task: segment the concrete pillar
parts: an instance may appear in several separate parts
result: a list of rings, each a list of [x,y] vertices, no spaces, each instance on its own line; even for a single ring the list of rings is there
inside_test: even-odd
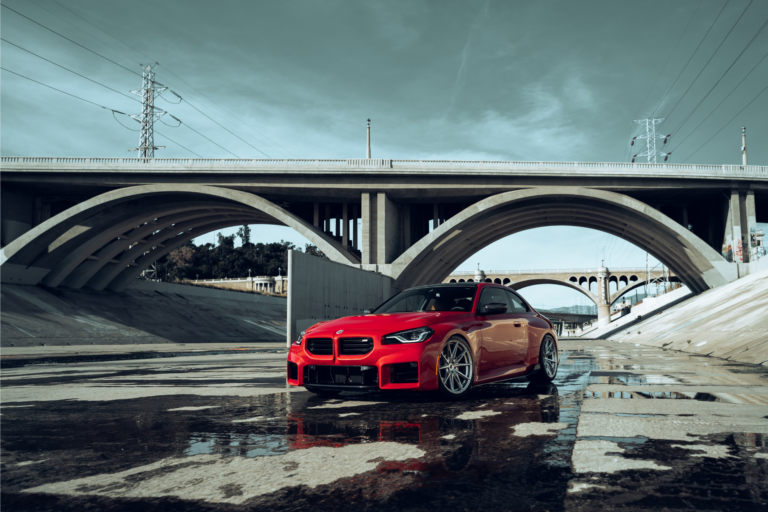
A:
[[[410,205],[407,204],[403,206],[402,215],[403,213],[403,244],[402,248],[405,252],[411,245],[411,209]]]
[[[434,230],[438,227],[439,223],[439,207],[437,203],[433,204],[433,225],[432,229]]]
[[[742,239],[740,195],[738,189],[733,189],[731,192],[728,207],[728,212],[725,229],[726,233],[724,242],[725,250],[730,257],[729,261],[740,263],[744,261],[743,254]]]
[[[313,205],[313,225],[317,228],[321,227],[320,226],[320,212],[319,203],[315,202]]]
[[[344,202],[342,206],[342,244],[345,250],[348,250],[349,240],[349,220],[348,203]]]
[[[326,233],[330,233],[331,231],[331,219],[330,204],[326,204],[325,206],[324,227],[324,232]]]
[[[334,229],[334,235],[335,237],[339,237],[341,233],[340,230],[340,223],[341,225],[340,219],[338,215],[336,215],[334,219],[335,228]]]
[[[609,282],[609,270],[605,267],[600,267],[598,270],[598,302],[597,306],[598,310],[598,326],[602,326],[610,323],[610,305]]]
[[[753,190],[747,190],[744,203],[746,232],[746,248],[749,250],[745,250],[749,259],[748,261],[751,261],[752,256],[756,249],[752,247],[751,241],[753,233],[757,231],[756,214],[754,192]]]
[[[385,193],[379,193],[377,199],[376,217],[377,221],[377,264],[385,264],[393,262],[399,253],[399,213],[395,204],[389,199]]]
[[[360,250],[358,242],[358,220],[359,216],[358,209],[357,205],[353,204],[352,207],[352,220],[353,218],[352,227],[352,245],[355,250]]]
[[[688,210],[687,206],[682,206],[682,224],[685,229],[688,229],[689,221],[688,214]]]
[[[362,264],[375,264],[377,256],[376,244],[377,240],[377,232],[376,211],[377,203],[376,196],[369,193],[363,193],[361,199],[362,241],[361,251],[362,255]]]

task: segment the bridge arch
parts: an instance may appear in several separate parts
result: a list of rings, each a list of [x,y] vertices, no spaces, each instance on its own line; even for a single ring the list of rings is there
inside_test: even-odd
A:
[[[583,294],[597,305],[598,303],[598,297],[593,293],[583,287],[571,282],[562,280],[537,277],[538,278],[526,279],[509,283],[508,286],[516,290],[520,290],[532,286],[544,284],[549,284],[563,286],[577,291]]]
[[[632,291],[645,285],[645,280],[641,280],[636,278],[635,280],[630,280],[629,284],[623,288],[619,288],[616,292],[612,292],[609,299],[612,305],[620,298],[627,293]],[[675,276],[670,277],[670,282],[680,282],[680,280]],[[635,275],[630,277],[636,277]]]
[[[245,224],[269,224],[284,225],[295,229],[334,261],[350,264],[360,263],[356,257],[344,250],[341,244],[307,222],[259,196],[246,192],[211,186],[173,184],[169,185],[146,185],[121,189],[105,193],[73,206],[30,230],[3,248],[0,257],[3,281],[80,288],[123,290],[153,262],[190,240],[217,229]]]
[[[391,264],[390,275],[396,279],[395,286],[401,288],[441,281],[471,255],[501,238],[524,230],[551,225],[565,225],[591,228],[617,236],[645,250],[673,270],[676,275],[696,293],[734,280],[737,276],[734,266],[725,261],[722,256],[691,232],[657,210],[626,195],[596,189],[545,186],[503,193],[484,199],[460,212],[417,242]]]

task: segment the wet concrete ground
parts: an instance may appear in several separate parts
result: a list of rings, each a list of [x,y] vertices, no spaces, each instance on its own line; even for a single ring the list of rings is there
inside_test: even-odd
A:
[[[2,510],[289,510],[548,510],[643,509],[768,510],[768,368],[650,348],[602,341],[562,341],[561,366],[555,385],[539,387],[523,383],[482,386],[462,402],[448,402],[433,394],[345,393],[329,400],[301,390],[285,390],[284,354],[242,354],[149,360],[40,365],[2,370]]]

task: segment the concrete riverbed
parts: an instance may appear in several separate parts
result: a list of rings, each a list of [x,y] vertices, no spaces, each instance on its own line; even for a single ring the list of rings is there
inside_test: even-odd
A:
[[[2,504],[4,510],[265,510],[541,510],[658,509],[755,510],[768,508],[768,368],[615,341],[561,341],[561,367],[554,386],[507,383],[477,387],[466,401],[446,401],[431,393],[347,393],[323,399],[301,389],[285,388],[285,353],[238,353],[152,359],[39,364],[2,370]]]

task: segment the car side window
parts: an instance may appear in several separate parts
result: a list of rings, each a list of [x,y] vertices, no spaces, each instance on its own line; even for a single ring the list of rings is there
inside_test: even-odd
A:
[[[512,292],[506,292],[509,297],[509,299],[511,306],[511,311],[509,312],[516,313],[524,313],[529,311],[529,309],[525,303],[515,294]]]
[[[507,294],[503,289],[493,287],[489,287],[484,289],[480,299],[478,307],[493,303],[504,304],[507,306],[507,313],[511,312],[510,303]]]

